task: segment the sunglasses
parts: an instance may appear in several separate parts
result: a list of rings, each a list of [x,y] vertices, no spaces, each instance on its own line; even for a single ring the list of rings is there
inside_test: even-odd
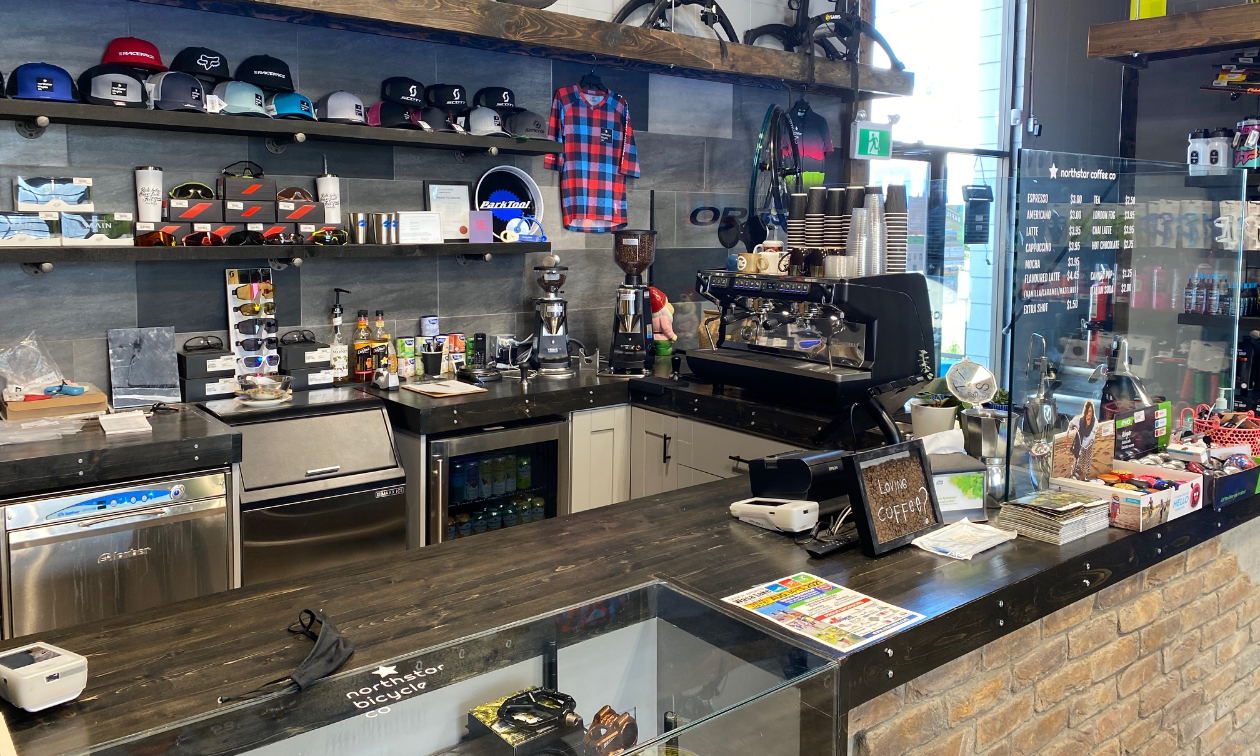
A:
[[[184,237],[183,246],[221,246],[225,244],[224,239],[220,236],[211,232],[205,232],[204,231],[190,234]]]
[[[164,231],[153,231],[134,238],[134,246],[141,247],[173,247],[177,245],[177,240],[174,235]]]
[[[199,182],[186,182],[176,186],[169,191],[169,197],[173,199],[184,199],[213,200],[215,196],[214,190],[206,184]]]
[[[237,360],[245,367],[251,369],[261,368],[264,364],[271,366],[276,366],[280,360],[278,355],[273,354],[264,356],[247,356]]]
[[[232,233],[228,236],[226,241],[227,245],[240,246],[245,246],[262,245],[266,243],[264,235],[260,231],[246,230]]]
[[[239,313],[249,316],[255,316],[261,313],[267,315],[275,315],[275,302],[260,303],[250,302],[235,308]]]
[[[304,329],[300,330],[295,330],[287,332],[281,336],[280,343],[286,345],[290,345],[302,343],[313,343],[316,341],[314,333],[309,330]]]
[[[212,350],[223,350],[224,346],[223,341],[216,336],[197,336],[189,339],[185,341],[183,347],[184,351],[189,352]]]
[[[226,176],[238,178],[260,178],[265,175],[261,166],[253,161],[244,160],[236,162],[229,165],[222,169],[222,174]],[[233,170],[238,166],[244,166],[239,170]]]
[[[268,333],[275,333],[277,329],[277,325],[275,319],[264,319],[252,318],[239,322],[234,326],[237,331],[243,334],[250,335],[257,335],[265,330]]]
[[[288,187],[277,192],[277,201],[292,201],[315,202],[314,196],[308,191],[299,187]]]
[[[346,231],[339,229],[326,229],[317,232],[310,237],[310,241],[317,245],[327,245],[334,246],[347,244],[349,240],[349,236]]]
[[[287,245],[291,246],[298,245],[304,245],[306,241],[305,237],[298,233],[293,233],[279,232],[266,235],[264,243],[268,245]]]
[[[236,345],[247,351],[258,351],[264,348],[275,350],[279,344],[275,337],[270,338],[249,338],[236,342]]]
[[[234,291],[235,296],[239,299],[246,300],[254,300],[260,293],[263,297],[270,298],[274,295],[274,285],[269,282],[261,282],[242,285],[237,287]]]

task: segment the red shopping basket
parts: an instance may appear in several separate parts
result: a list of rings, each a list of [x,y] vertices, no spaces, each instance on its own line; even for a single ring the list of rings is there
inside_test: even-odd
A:
[[[1218,416],[1209,416],[1207,420],[1197,418],[1198,410],[1211,410],[1207,405],[1201,405],[1193,411],[1189,406],[1183,409],[1181,415],[1181,426],[1186,428],[1186,413],[1191,412],[1195,415],[1192,427],[1193,433],[1206,435],[1215,445],[1222,446],[1249,445],[1253,455],[1260,455],[1260,429],[1242,429],[1221,427]],[[1255,420],[1256,416],[1249,410],[1248,417]]]

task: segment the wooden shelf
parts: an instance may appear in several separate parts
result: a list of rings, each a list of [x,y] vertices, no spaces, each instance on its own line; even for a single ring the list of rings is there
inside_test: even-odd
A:
[[[704,79],[756,85],[807,85],[817,91],[853,98],[852,67],[847,63],[744,44],[722,44],[717,40],[584,18],[487,0],[245,0],[133,0],[141,2],[343,30],[421,40]],[[861,99],[872,97],[909,96],[913,91],[914,74],[860,64],[856,68]]]
[[[345,245],[339,246],[303,245],[134,247],[122,246],[64,246],[0,247],[0,264],[35,263],[168,261],[256,259],[287,259],[386,258],[414,258],[516,254],[551,251],[551,243],[456,243],[413,245]]]
[[[1088,42],[1088,56],[1092,58],[1109,58],[1120,62],[1140,64],[1147,60],[1161,60],[1237,49],[1260,44],[1260,4],[1243,4],[1195,12],[1090,26]]]
[[[552,141],[480,136],[298,120],[260,118],[69,103],[0,99],[0,120],[30,122],[43,115],[54,124],[90,125],[263,137],[289,142],[299,133],[312,140],[334,141],[430,148],[471,152],[483,152],[494,146],[500,154],[540,155],[560,151],[560,145]]]

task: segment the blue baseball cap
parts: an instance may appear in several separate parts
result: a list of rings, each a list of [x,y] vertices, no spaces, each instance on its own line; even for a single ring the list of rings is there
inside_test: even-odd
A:
[[[70,102],[79,102],[78,94],[70,74],[60,67],[45,63],[27,63],[14,70],[6,87],[7,96],[18,99]]]
[[[296,92],[283,92],[273,94],[267,97],[265,107],[267,114],[274,118],[283,119],[296,119],[315,120],[315,109],[313,104],[306,96]]]
[[[214,94],[224,101],[224,107],[221,112],[226,114],[259,117],[270,117],[265,110],[265,97],[261,89],[249,83],[237,81],[220,82],[215,88]]]

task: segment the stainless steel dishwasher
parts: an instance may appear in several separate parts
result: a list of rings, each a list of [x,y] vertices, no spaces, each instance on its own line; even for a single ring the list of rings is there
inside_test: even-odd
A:
[[[228,589],[229,581],[227,470],[203,474],[145,480],[106,488],[96,488],[4,503],[6,537],[3,542],[3,618],[7,637],[31,634],[147,609]]]

